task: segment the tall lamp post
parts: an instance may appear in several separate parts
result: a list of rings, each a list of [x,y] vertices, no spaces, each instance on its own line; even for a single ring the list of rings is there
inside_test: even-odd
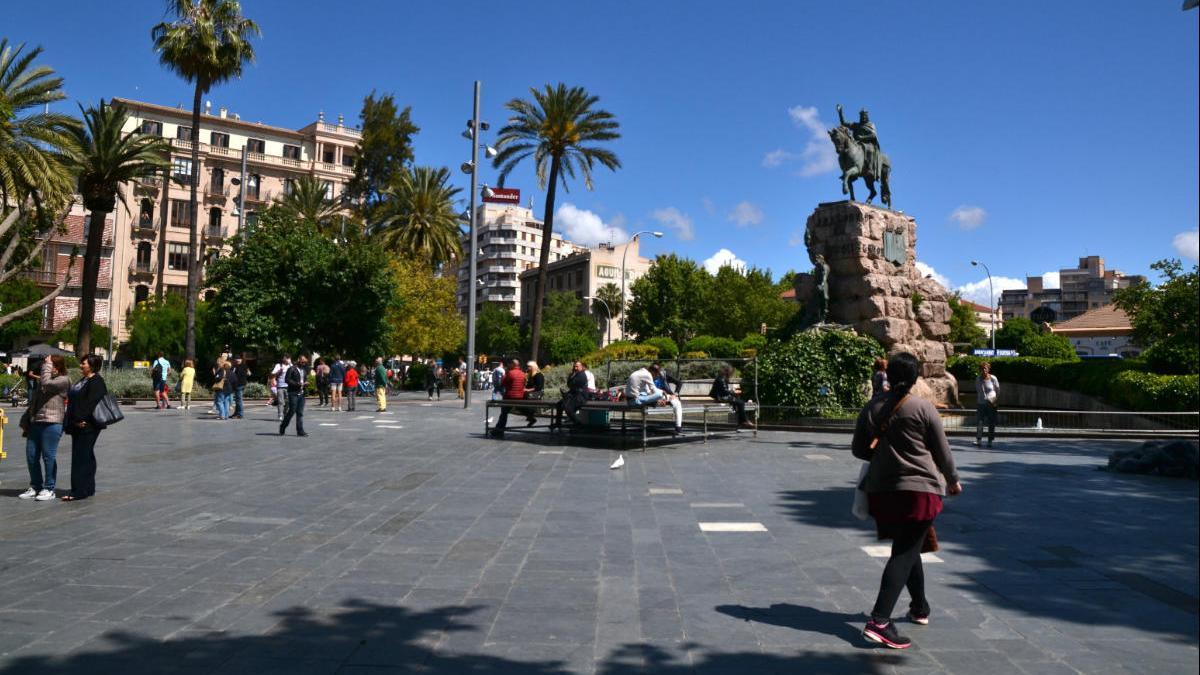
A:
[[[991,342],[992,356],[995,357],[996,353],[995,335],[996,331],[995,324],[995,299],[992,278],[987,265],[977,260],[971,260],[972,266],[982,266],[987,274],[989,285],[989,310],[991,326]]]
[[[629,245],[635,241],[643,234],[650,234],[657,238],[661,238],[664,232],[656,231],[640,231],[633,234],[630,239],[626,244],[622,254],[621,279],[621,294],[622,312],[620,316],[620,335],[622,342],[625,338],[625,330],[627,318],[626,305],[627,307],[626,292],[626,260]]]
[[[467,128],[463,133],[463,137],[468,139],[471,145],[471,153],[470,160],[461,166],[462,171],[470,175],[469,237],[470,241],[469,258],[469,279],[477,279],[478,230],[477,225],[478,216],[476,205],[478,190],[478,150],[483,147],[488,157],[494,157],[498,152],[493,148],[479,143],[479,132],[489,128],[487,123],[480,120],[480,101],[481,81],[474,81],[473,116],[467,123]],[[475,349],[476,299],[477,290],[473,282],[468,284],[467,358],[466,385],[464,389],[464,408],[469,408],[474,379]],[[485,186],[485,190],[490,193],[490,189]]]
[[[606,326],[607,342],[611,344],[611,330],[612,314],[611,309],[603,299],[595,296],[584,296],[584,299],[595,302],[600,302],[605,308],[607,316]]]

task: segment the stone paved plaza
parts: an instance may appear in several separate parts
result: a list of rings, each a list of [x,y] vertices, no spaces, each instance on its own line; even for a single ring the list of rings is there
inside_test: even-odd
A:
[[[1096,470],[1116,442],[1023,439],[984,452],[954,438],[965,489],[937,522],[942,549],[926,567],[934,613],[929,628],[900,624],[916,647],[901,653],[868,646],[859,635],[884,565],[871,528],[848,514],[856,469],[845,435],[771,432],[625,452],[625,468],[609,470],[618,453],[609,448],[513,433],[504,443],[481,438],[482,410],[410,400],[394,402],[388,414],[309,411],[308,438],[277,437],[271,409],[256,404],[245,421],[219,422],[204,415],[136,409],[100,438],[98,496],[79,504],[25,502],[14,498],[27,484],[22,438],[12,421],[5,432],[8,459],[0,465],[0,657],[2,673],[643,673],[832,673],[847,672],[1052,673],[1197,672],[1197,484],[1189,481],[1115,475]],[[60,491],[69,485],[69,440],[60,449]]]

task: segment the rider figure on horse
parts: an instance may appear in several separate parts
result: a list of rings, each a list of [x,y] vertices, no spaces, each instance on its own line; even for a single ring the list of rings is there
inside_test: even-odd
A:
[[[880,148],[875,125],[870,121],[868,111],[864,108],[860,110],[858,123],[847,123],[844,117],[842,107],[839,103],[836,107],[841,126],[846,127],[853,138],[863,146],[864,154],[864,172],[876,179],[882,178],[882,171],[880,159]]]

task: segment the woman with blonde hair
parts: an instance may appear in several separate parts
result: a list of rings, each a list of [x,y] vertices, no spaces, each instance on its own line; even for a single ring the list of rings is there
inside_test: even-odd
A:
[[[544,397],[545,377],[536,361],[531,360],[526,363],[527,374],[526,378],[525,399],[530,400],[540,400]],[[527,421],[527,426],[532,426],[536,424],[537,418],[532,409],[528,409],[525,414]]]
[[[191,398],[194,385],[195,371],[194,362],[190,359],[184,361],[184,366],[180,373],[179,390],[181,401],[181,408],[185,410],[190,409]]]

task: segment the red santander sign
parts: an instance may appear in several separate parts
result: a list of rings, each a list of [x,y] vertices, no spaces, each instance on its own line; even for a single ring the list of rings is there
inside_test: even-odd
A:
[[[489,197],[484,196],[483,201],[489,203],[513,204],[517,206],[520,202],[520,190],[516,188],[492,188],[493,195]]]

